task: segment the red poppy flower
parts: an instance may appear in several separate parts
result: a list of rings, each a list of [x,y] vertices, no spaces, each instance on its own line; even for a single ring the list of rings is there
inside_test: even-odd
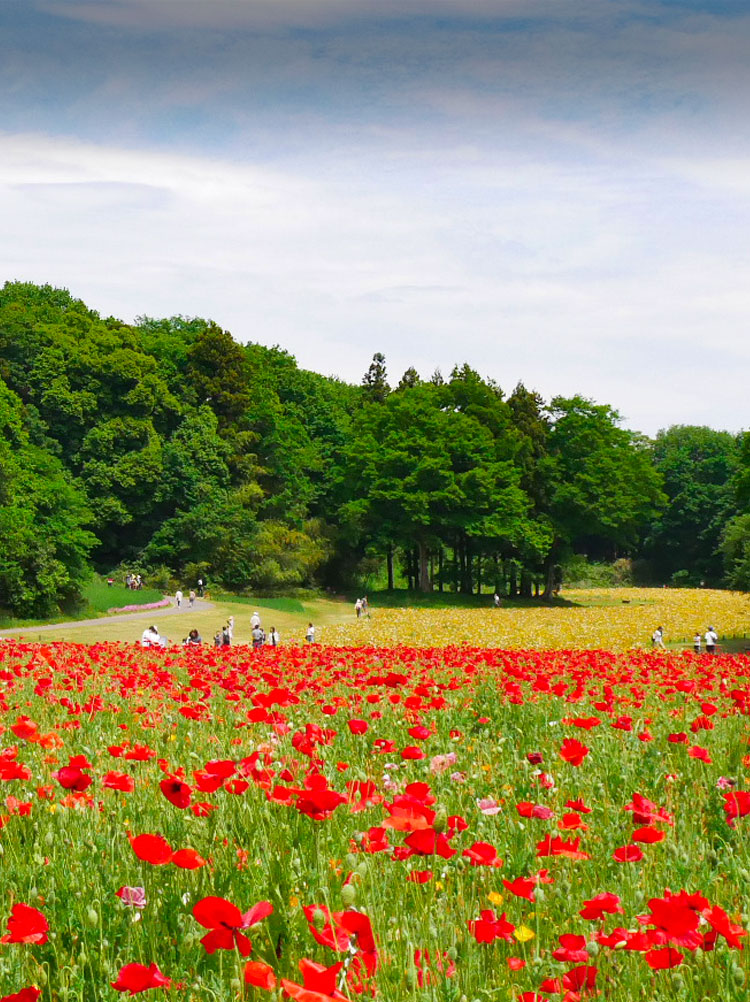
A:
[[[581,935],[568,934],[564,934],[559,937],[560,946],[554,950],[552,955],[555,960],[568,963],[584,963],[590,958],[586,948],[586,937]]]
[[[542,820],[547,820],[553,817],[554,813],[551,809],[543,805],[539,805],[524,801],[515,805],[519,816],[527,818],[534,818]]]
[[[738,817],[744,817],[750,814],[750,792],[746,791],[733,791],[723,794],[724,799],[724,803],[723,807],[726,814],[726,818],[727,822],[730,827],[736,827],[735,822]]]
[[[172,862],[173,852],[171,846],[161,835],[143,834],[135,837],[129,837],[131,846],[137,858],[152,865],[164,865]]]
[[[82,792],[88,788],[93,781],[92,777],[83,772],[81,768],[77,766],[69,765],[61,768],[52,775],[64,789],[73,790],[77,792]]]
[[[645,826],[634,830],[631,837],[633,842],[641,842],[645,844],[654,844],[662,841],[665,837],[665,833],[651,826]]]
[[[430,870],[418,870],[420,871],[413,870],[408,873],[406,877],[407,881],[421,884],[426,883],[433,879],[433,872]]]
[[[682,964],[684,959],[684,955],[677,950],[672,948],[667,947],[660,949],[653,949],[645,953],[644,957],[649,966],[655,970],[661,970],[674,968]]]
[[[202,857],[195,849],[189,848],[183,848],[173,853],[171,862],[179,868],[189,870],[194,870],[207,865],[207,860]]]
[[[23,903],[13,905],[8,923],[8,933],[0,938],[1,943],[12,943],[43,944],[47,942],[49,926],[43,913],[34,908]]]
[[[0,997],[0,1002],[35,1002],[41,995],[41,990],[33,986],[22,989],[18,992]]]
[[[560,749],[559,755],[561,759],[576,767],[580,766],[585,758],[589,753],[590,749],[575,738],[565,738]]]
[[[708,901],[701,895],[690,895],[684,890],[675,895],[667,890],[663,898],[653,898],[649,900],[650,914],[639,919],[643,924],[652,925],[663,935],[661,942],[667,941],[679,946],[693,950],[702,944],[702,938],[698,930],[701,909],[708,906]]]
[[[139,963],[132,963],[122,967],[115,982],[110,983],[112,987],[119,992],[128,992],[131,996],[153,988],[168,988],[171,984],[171,979],[162,974],[157,965],[153,963],[148,967]]]
[[[713,906],[712,908],[704,909],[702,914],[716,932],[724,937],[730,945],[738,949],[743,949],[743,945],[740,941],[740,937],[746,937],[748,934],[741,926],[733,925],[730,921],[725,911],[720,906]]]
[[[495,847],[488,843],[480,841],[465,849],[462,854],[464,857],[468,858],[472,866],[480,866],[501,867],[504,863],[497,855],[497,851]]]
[[[367,721],[360,719],[350,719],[348,722],[348,726],[352,735],[363,735],[368,731],[369,727]]]
[[[635,862],[643,859],[643,852],[637,845],[626,845],[615,850],[612,855],[615,860],[619,862]]]
[[[343,966],[343,961],[328,967],[308,959],[301,959],[299,965],[303,980],[303,986],[286,979],[281,979],[281,984],[284,991],[290,998],[303,1002],[329,1002],[329,1000],[342,1000],[348,1002],[347,997],[336,989],[336,979]]]
[[[591,859],[590,855],[579,848],[580,844],[580,837],[566,841],[559,836],[553,837],[548,835],[536,845],[538,857],[553,856],[563,856],[572,859],[580,860]]]
[[[252,949],[251,943],[242,930],[249,928],[261,921],[273,912],[273,906],[267,901],[260,902],[243,915],[235,905],[225,899],[209,895],[197,902],[192,911],[194,918],[205,928],[211,930],[200,940],[208,954],[212,954],[218,949],[232,950],[236,946],[241,956],[245,957],[249,955]]]
[[[176,807],[180,809],[185,809],[190,805],[191,801],[192,788],[177,777],[168,777],[160,782],[159,786],[162,793],[167,800]]]
[[[134,792],[135,786],[135,782],[133,777],[126,773],[110,771],[103,777],[102,782],[103,787],[123,792]]]
[[[505,911],[498,919],[493,910],[481,910],[479,919],[468,921],[468,929],[478,943],[491,943],[498,938],[511,941],[515,926],[506,920]]]
[[[533,903],[535,900],[535,895],[536,881],[530,878],[518,877],[511,882],[503,879],[502,883],[508,891],[516,896],[527,900]]]
[[[575,812],[566,812],[558,822],[558,828],[563,831],[568,830],[580,830],[584,831],[588,830],[589,826],[583,822],[579,814]]]
[[[261,988],[272,992],[276,986],[276,977],[272,968],[263,962],[259,961],[250,961],[245,965],[244,972],[244,983]]]
[[[624,914],[624,909],[621,903],[619,896],[608,892],[603,892],[590,899],[584,901],[584,907],[578,912],[584,919],[591,920],[597,920],[601,919],[608,914]]]
[[[421,855],[437,855],[447,860],[456,854],[456,850],[451,847],[447,837],[444,833],[437,833],[432,829],[413,831],[405,840],[405,845],[409,847],[412,851]]]

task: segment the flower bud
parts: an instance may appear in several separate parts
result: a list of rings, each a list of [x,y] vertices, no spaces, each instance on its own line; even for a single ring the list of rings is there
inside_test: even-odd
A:
[[[447,827],[447,810],[441,806],[436,809],[432,826],[434,831],[437,833],[442,833],[446,831]]]
[[[352,884],[347,884],[342,887],[341,894],[341,901],[345,908],[350,908],[356,903],[357,893],[356,887]]]

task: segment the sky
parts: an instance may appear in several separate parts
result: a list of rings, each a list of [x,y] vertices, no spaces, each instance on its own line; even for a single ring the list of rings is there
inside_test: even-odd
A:
[[[705,424],[734,431],[750,427],[746,402],[750,355],[750,5],[744,0],[203,0],[0,0],[0,278],[63,286],[105,316],[201,316],[215,320],[238,340],[281,345],[306,368],[358,382],[375,352],[383,352],[392,383],[411,365],[425,377],[466,362],[510,393],[519,381],[549,398],[578,394],[615,407],[625,426],[651,435],[672,424]]]

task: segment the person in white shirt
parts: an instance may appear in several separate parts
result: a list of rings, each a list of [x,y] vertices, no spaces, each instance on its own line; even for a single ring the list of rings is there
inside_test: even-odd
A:
[[[362,602],[360,598],[357,598],[355,604],[355,612],[358,619],[361,617],[362,609]]]
[[[273,625],[268,636],[268,641],[271,646],[275,647],[280,644],[280,636],[278,632]]]
[[[253,614],[250,622],[251,626],[251,630],[261,625],[261,619],[259,614],[257,610]]]
[[[182,603],[183,595],[182,591],[179,588],[175,593],[175,601],[177,608],[180,608]]]
[[[694,638],[694,652],[699,655],[701,652],[702,636],[699,631],[696,631]]]
[[[313,644],[315,641],[315,628],[311,621],[307,628],[305,640],[310,644]]]
[[[704,636],[706,648],[706,652],[710,654],[715,654],[716,644],[718,640],[718,636],[712,625],[710,626]]]
[[[146,648],[153,647],[163,646],[162,639],[155,625],[153,625],[146,628],[143,632],[141,640],[141,646]]]
[[[658,626],[652,635],[652,647],[658,647],[664,650],[663,633],[663,627]]]

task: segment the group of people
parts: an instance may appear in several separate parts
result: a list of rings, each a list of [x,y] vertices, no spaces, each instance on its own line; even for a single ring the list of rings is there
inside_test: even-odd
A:
[[[696,631],[693,641],[693,646],[695,653],[700,654],[705,643],[705,652],[709,654],[715,654],[718,641],[718,635],[713,626],[709,626],[704,635],[700,630]],[[665,649],[664,638],[663,640],[664,631],[662,626],[658,626],[654,631],[651,638],[652,648],[658,648]]]
[[[281,637],[275,626],[271,626],[267,634],[262,626],[260,615],[256,609],[251,618],[251,636],[253,649],[258,649],[266,645],[277,647],[281,642]],[[232,646],[234,630],[234,617],[230,616],[225,625],[214,634],[213,643],[214,647],[223,648]],[[143,633],[141,639],[141,646],[146,648],[153,647],[167,647],[169,642],[166,637],[160,635],[156,626],[152,624]],[[203,642],[198,629],[192,628],[182,642],[183,646],[200,646]],[[315,626],[309,621],[304,640],[309,644],[315,644]],[[182,593],[178,591],[175,596],[178,608],[183,598]],[[195,594],[191,591],[191,600]]]
[[[175,593],[175,604],[177,608],[181,608],[184,597],[184,595],[181,589],[177,589]],[[196,596],[196,591],[191,589],[188,598],[188,603],[190,608],[194,607]]]
[[[268,644],[274,647],[278,646],[282,640],[275,626],[271,626],[268,635],[262,626],[260,615],[256,609],[251,618],[251,633],[252,645],[254,649],[258,649]]]
[[[362,598],[357,598],[355,602],[355,614],[358,619],[365,615],[369,617],[369,608],[367,595]],[[314,642],[314,635],[312,642]]]
[[[125,578],[125,587],[131,590],[141,590],[143,586],[142,578],[140,574],[133,574],[129,572]]]

